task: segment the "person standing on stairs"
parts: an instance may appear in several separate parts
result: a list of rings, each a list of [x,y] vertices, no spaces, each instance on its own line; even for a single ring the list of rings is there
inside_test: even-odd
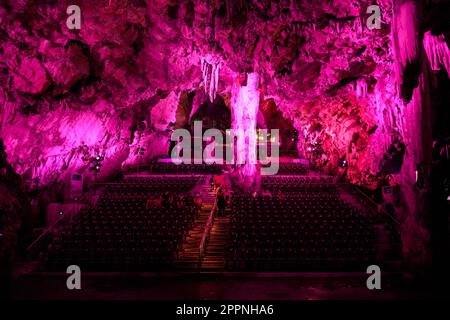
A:
[[[218,216],[220,217],[224,216],[225,209],[226,205],[226,200],[225,195],[222,188],[219,188],[217,196],[217,202],[218,212]]]
[[[195,195],[194,199],[194,203],[197,208],[198,211],[200,211],[203,204],[203,200],[199,192],[198,191]]]

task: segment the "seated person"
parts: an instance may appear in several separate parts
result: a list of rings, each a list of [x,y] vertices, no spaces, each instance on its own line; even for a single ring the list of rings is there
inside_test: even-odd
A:
[[[161,205],[161,201],[162,201],[161,197],[158,198],[153,195],[149,195],[146,202],[146,208],[147,210],[155,207],[160,207]]]
[[[283,192],[280,190],[278,191],[276,196],[278,200],[282,201],[285,200],[285,196]]]

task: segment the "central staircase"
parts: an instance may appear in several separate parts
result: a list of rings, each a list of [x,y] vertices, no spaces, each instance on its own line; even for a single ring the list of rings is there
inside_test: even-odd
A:
[[[176,264],[177,269],[186,270],[198,269],[201,265],[199,250],[200,243],[202,238],[209,215],[214,205],[215,197],[211,190],[209,182],[211,176],[206,176],[195,189],[201,194],[202,200],[202,206],[198,213],[191,229],[182,244],[181,249],[178,254],[178,258]]]
[[[221,270],[225,269],[226,265],[225,260],[228,247],[228,243],[230,236],[230,218],[227,212],[225,217],[216,217],[211,231],[210,236],[206,249],[206,253],[202,262],[201,267],[202,271],[212,271]]]
[[[202,206],[179,252],[176,264],[177,269],[183,270],[217,271],[226,269],[226,255],[228,247],[227,245],[230,238],[230,209],[226,209],[224,217],[218,217],[216,213],[212,227],[208,236],[208,240],[206,243],[205,253],[202,259],[200,259],[200,251],[199,249],[202,238],[210,213],[213,208],[216,197],[209,184],[210,176],[206,176],[196,189],[200,192],[203,202]]]

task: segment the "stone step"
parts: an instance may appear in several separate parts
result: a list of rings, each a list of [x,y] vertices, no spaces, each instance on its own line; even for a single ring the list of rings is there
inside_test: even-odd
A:
[[[202,239],[204,230],[215,201],[215,195],[211,191],[208,176],[198,184],[203,203],[202,206],[197,214],[194,222],[185,239],[182,244],[181,249],[178,253],[177,267],[181,269],[197,269],[199,266],[199,246]]]
[[[225,260],[227,253],[227,248],[230,237],[230,217],[216,217],[211,231],[208,243],[206,249],[205,257],[203,259],[201,267],[202,269],[211,270],[223,270],[225,267]]]
[[[207,257],[204,258],[203,261],[210,259],[216,259],[225,261],[225,257],[224,252],[220,251],[221,252],[215,252],[209,251]]]
[[[201,267],[203,269],[223,269],[225,266],[225,262],[213,262],[209,263],[207,262],[202,262]]]
[[[220,258],[214,257],[205,257],[205,260],[204,258],[203,262],[208,263],[215,263],[213,262],[219,263],[224,261],[225,260]]]
[[[207,268],[224,268],[225,264],[224,260],[223,262],[202,262],[201,267],[202,269]]]

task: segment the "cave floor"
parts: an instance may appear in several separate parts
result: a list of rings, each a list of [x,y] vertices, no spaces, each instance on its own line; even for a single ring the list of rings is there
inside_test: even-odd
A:
[[[399,273],[384,275],[382,281],[382,288],[378,290],[369,290],[366,286],[366,274],[356,273],[230,273],[226,272],[196,273],[191,273],[86,273],[82,275],[81,290],[68,290],[66,286],[66,280],[68,276],[64,273],[40,273],[22,274],[11,281],[11,299],[16,300],[390,300],[429,299],[433,297],[427,285],[420,285],[405,282]]]

